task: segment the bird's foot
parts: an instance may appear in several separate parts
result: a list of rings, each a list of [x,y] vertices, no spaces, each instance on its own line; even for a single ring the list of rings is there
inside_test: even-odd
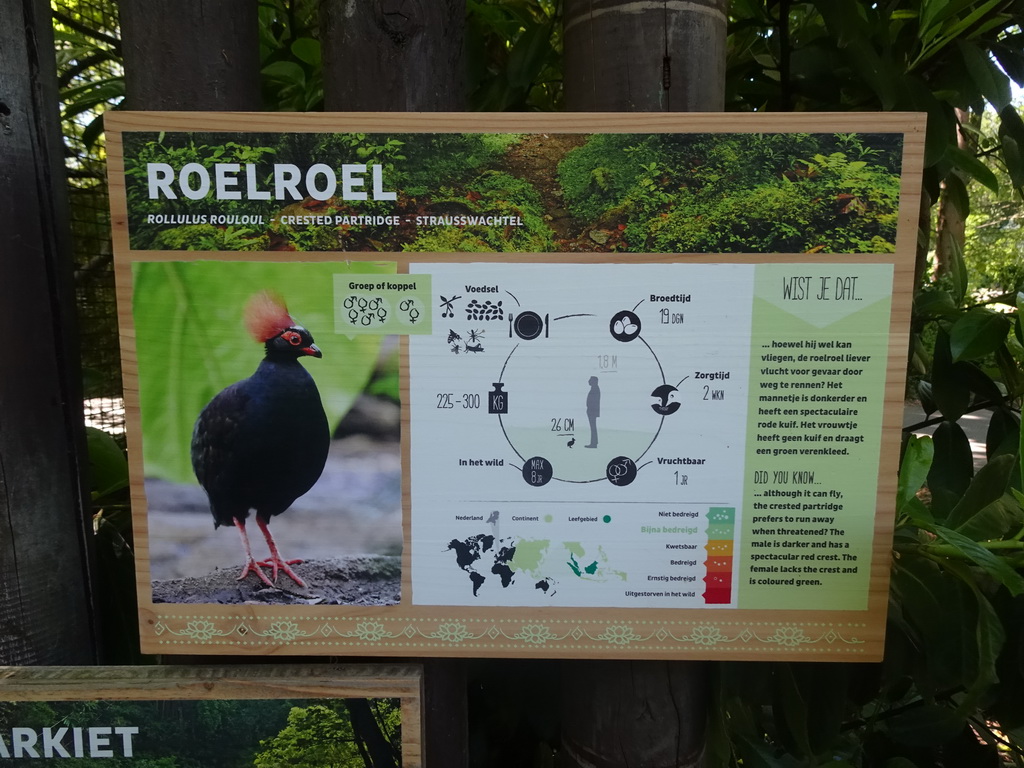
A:
[[[303,563],[303,559],[298,559],[284,560],[273,555],[265,560],[258,562],[257,566],[267,567],[272,569],[272,581],[276,582],[279,571],[282,572],[293,580],[299,587],[306,587],[305,583],[289,566]]]
[[[260,566],[266,566],[265,562],[258,563],[254,558],[250,557],[238,578],[239,582],[243,580],[251,573],[255,573],[264,584],[271,587],[275,587],[273,583],[262,570]],[[276,580],[276,569],[274,575]]]

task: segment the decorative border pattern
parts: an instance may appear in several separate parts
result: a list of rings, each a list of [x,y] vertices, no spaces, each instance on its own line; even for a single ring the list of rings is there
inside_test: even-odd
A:
[[[867,641],[860,636],[868,626],[863,623],[770,622],[735,622],[707,620],[684,622],[575,620],[511,621],[464,618],[413,619],[407,618],[340,618],[323,616],[304,619],[280,619],[265,621],[228,616],[178,616],[158,615],[151,629],[159,646],[186,645],[224,653],[224,646],[257,648],[286,645],[304,653],[360,652],[397,653],[406,648],[445,648],[473,653],[515,650],[529,655],[560,654],[568,650],[592,649],[632,656],[636,650],[669,652],[691,656],[719,657],[730,652],[768,651],[821,654],[862,654]]]

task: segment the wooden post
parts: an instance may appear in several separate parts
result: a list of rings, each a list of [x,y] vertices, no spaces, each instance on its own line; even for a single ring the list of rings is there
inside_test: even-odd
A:
[[[74,320],[69,220],[61,144],[52,28],[47,0],[0,0],[0,224],[5,236],[0,252],[0,322],[8,339],[0,358],[0,665],[62,665],[95,663],[97,654],[87,557],[86,494],[82,474],[85,452],[80,369]]]
[[[727,0],[663,0],[659,2],[635,2],[619,0],[566,0],[564,19],[565,74],[564,81],[566,108],[571,111],[721,111],[724,107],[724,97]]]
[[[639,766],[646,768],[695,768],[701,765],[708,704],[707,665],[699,663],[665,662],[575,661],[562,664],[562,745],[567,765],[591,768],[621,768]]]
[[[466,3],[453,0],[380,0],[357,2],[350,0],[324,0],[321,6],[321,34],[324,44],[324,90],[326,110],[331,111],[455,111],[465,108],[464,38]]]
[[[258,3],[253,0],[123,0],[119,3],[126,82],[126,107],[134,110],[257,111],[262,107],[259,70],[259,44]]]
[[[665,0],[659,3],[624,2],[620,0],[566,0],[564,22],[565,60],[565,98],[567,109],[575,111],[721,111],[724,106],[727,0]],[[595,768],[623,768],[634,765],[649,768],[688,768],[701,765],[708,705],[707,664],[688,662],[651,662],[587,661],[563,663],[562,739],[568,765]]]

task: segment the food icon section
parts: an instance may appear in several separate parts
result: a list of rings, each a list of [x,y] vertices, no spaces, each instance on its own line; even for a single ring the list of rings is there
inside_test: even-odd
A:
[[[733,516],[741,501],[754,267],[728,264],[662,265],[476,264],[416,264],[411,271],[430,273],[435,296],[432,334],[409,339],[413,602],[431,605],[690,607],[734,604]]]

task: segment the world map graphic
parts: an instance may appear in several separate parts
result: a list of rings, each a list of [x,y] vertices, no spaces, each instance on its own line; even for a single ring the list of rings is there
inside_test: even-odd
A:
[[[446,549],[454,553],[456,565],[468,576],[474,597],[478,597],[481,589],[512,588],[532,588],[551,596],[556,595],[562,579],[577,578],[595,582],[604,582],[614,578],[626,581],[628,573],[611,568],[603,547],[599,546],[590,551],[579,541],[552,542],[548,539],[530,539],[513,536],[499,537],[492,534],[476,534],[463,539],[452,539]]]

